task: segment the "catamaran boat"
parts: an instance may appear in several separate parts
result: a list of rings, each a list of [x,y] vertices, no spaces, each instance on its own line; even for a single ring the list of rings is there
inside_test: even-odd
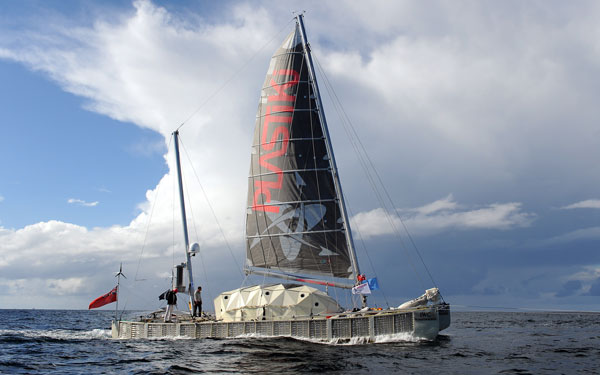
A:
[[[242,336],[283,336],[321,341],[336,341],[374,342],[383,337],[409,335],[414,338],[434,340],[439,332],[450,325],[450,306],[444,302],[437,288],[431,288],[422,296],[394,308],[369,308],[366,296],[377,286],[362,275],[355,250],[341,185],[303,21],[303,14],[295,16],[295,27],[272,56],[260,97],[252,146],[247,203],[246,232],[247,259],[245,273],[285,282],[249,286],[224,292],[214,299],[215,316],[195,318],[188,312],[178,312],[173,322],[164,322],[163,312],[155,312],[135,321],[115,320],[112,325],[112,337],[124,339],[181,336],[196,338],[228,338]],[[198,250],[198,246],[189,244],[179,156],[179,131],[173,133],[187,261],[178,267],[173,287],[192,298],[194,286],[191,258]],[[317,287],[350,289],[358,297],[360,305],[346,310],[332,297]]]

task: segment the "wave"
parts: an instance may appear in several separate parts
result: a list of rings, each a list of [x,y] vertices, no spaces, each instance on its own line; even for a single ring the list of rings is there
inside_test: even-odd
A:
[[[344,338],[337,338],[329,340],[321,340],[312,338],[289,336],[279,336],[265,335],[254,333],[250,333],[237,336],[234,338],[260,338],[271,339],[273,338],[278,339],[282,338],[328,345],[362,345],[376,343],[417,343],[427,341],[417,337],[416,337],[409,333],[401,333],[375,336],[373,339],[365,337],[358,337],[346,339]]]
[[[110,330],[102,329],[94,329],[87,331],[74,330],[56,329],[50,330],[28,329],[10,330],[12,329],[0,329],[0,336],[2,341],[8,340],[15,341],[26,339],[32,339],[48,341],[82,340],[107,339],[111,338],[111,334]]]
[[[155,337],[145,338],[141,340],[158,341],[170,341],[189,340],[194,340],[196,339],[188,336],[165,336],[161,337]],[[131,340],[129,339],[121,339],[124,340]]]

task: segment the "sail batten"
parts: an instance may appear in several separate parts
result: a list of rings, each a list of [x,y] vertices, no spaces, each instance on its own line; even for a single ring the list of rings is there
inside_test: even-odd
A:
[[[303,55],[303,52],[283,52],[285,53],[276,54],[272,55],[272,58],[276,58],[287,55]]]
[[[274,111],[270,113],[265,115],[257,116],[257,118],[264,117],[266,116],[279,114],[291,112],[291,110],[282,110],[280,111]],[[294,112],[317,112],[317,110],[315,109],[295,109]]]
[[[331,169],[329,168],[315,168],[311,169],[297,169],[283,170],[280,172],[270,172],[257,174],[249,176],[249,178],[253,178],[258,177],[267,176],[275,174],[283,173],[304,172],[313,172],[328,171]]]
[[[311,82],[309,81],[308,81],[298,80],[297,83],[300,84],[307,84]],[[281,81],[277,82],[280,84],[284,84],[290,82],[295,82],[293,81]],[[272,86],[269,85],[262,88],[262,90],[268,89]],[[266,97],[267,96],[261,95],[260,97],[261,99]]]
[[[298,235],[311,234],[325,233],[334,232],[341,232],[345,230],[343,229],[330,229],[332,230],[305,231],[301,232],[285,233],[275,233],[259,235],[251,236],[246,236],[246,238],[262,238],[271,237],[286,236],[293,237]]]
[[[291,138],[286,141],[316,141],[323,140],[323,138],[321,137],[319,138]],[[258,144],[254,144],[253,143],[252,148],[260,147],[274,143],[278,143],[285,142],[282,140],[276,140],[272,141]]]
[[[336,202],[338,201],[334,198],[330,199],[325,199],[317,200],[309,201],[311,200],[303,201],[291,201],[281,202],[263,203],[263,205],[275,205],[273,206],[280,205],[293,204],[306,203],[310,203],[331,202]],[[249,206],[246,208],[249,209],[253,207]]]
[[[336,190],[331,162],[321,121],[299,29],[297,26],[272,57],[260,97],[258,106],[248,182],[246,233],[247,251],[247,265],[257,269],[282,270],[295,273],[319,275],[329,277],[352,278],[352,268],[339,199]]]

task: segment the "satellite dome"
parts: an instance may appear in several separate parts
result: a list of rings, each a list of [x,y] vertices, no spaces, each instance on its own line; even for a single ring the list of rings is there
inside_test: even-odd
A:
[[[199,244],[197,243],[192,243],[194,244],[190,245],[190,249],[189,250],[190,254],[194,255],[199,252],[200,248]]]

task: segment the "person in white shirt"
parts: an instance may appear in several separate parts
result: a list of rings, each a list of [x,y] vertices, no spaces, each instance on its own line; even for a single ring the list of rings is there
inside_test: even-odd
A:
[[[202,287],[198,286],[197,290],[194,292],[193,305],[193,312],[192,317],[196,316],[201,317],[202,313],[202,300],[201,295]],[[196,314],[196,309],[198,312],[198,314]]]

